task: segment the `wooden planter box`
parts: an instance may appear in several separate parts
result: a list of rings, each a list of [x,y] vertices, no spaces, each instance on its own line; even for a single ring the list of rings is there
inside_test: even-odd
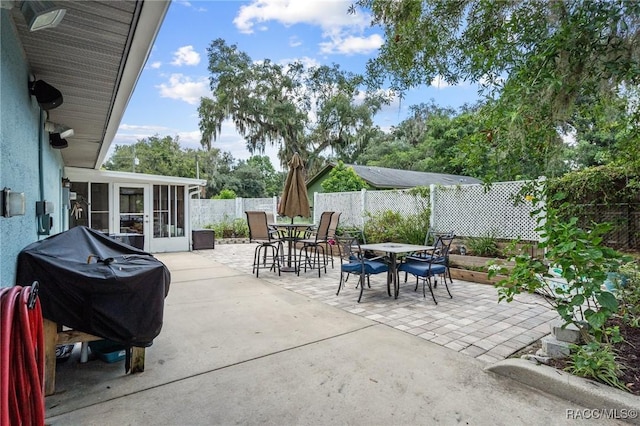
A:
[[[507,277],[502,274],[491,279],[488,278],[488,273],[467,269],[464,267],[478,268],[487,266],[487,262],[496,259],[492,258],[475,256],[450,255],[451,272],[452,278],[467,281],[485,284],[493,284]],[[507,262],[507,266],[513,266],[514,262]]]
[[[493,284],[507,277],[503,275],[499,275],[489,279],[488,273],[456,268],[451,267],[450,270],[452,278],[461,280],[466,281],[484,284]]]

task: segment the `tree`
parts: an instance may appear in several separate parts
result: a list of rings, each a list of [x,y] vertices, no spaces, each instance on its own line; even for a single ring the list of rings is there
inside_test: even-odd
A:
[[[373,122],[373,117],[380,109],[382,105],[388,103],[390,98],[382,92],[365,92],[363,100],[359,102],[357,100],[360,95],[360,87],[363,83],[363,77],[342,71],[337,65],[316,67],[309,69],[305,80],[305,84],[313,101],[317,118],[308,137],[310,144],[314,147],[313,154],[321,153],[328,148],[332,148],[338,157],[348,160],[355,153],[366,146],[370,136],[376,133],[377,128]],[[313,169],[314,163],[307,160],[306,169]]]
[[[238,198],[236,194],[233,190],[229,189],[224,189],[220,191],[220,193],[210,198],[215,199],[233,199]]]
[[[162,138],[157,135],[138,140],[134,145],[122,145],[116,146],[113,154],[105,164],[105,169],[110,170],[129,171],[141,173],[194,178],[196,177],[196,170],[195,151],[183,151],[180,146],[178,137],[166,136]]]
[[[268,156],[264,156],[254,155],[247,160],[247,165],[259,171],[260,175],[260,179],[264,184],[265,190],[263,196],[272,196],[279,195],[283,189],[284,181],[286,177],[286,173],[282,172],[277,172],[274,168]]]
[[[329,172],[329,177],[320,184],[325,192],[343,192],[358,191],[368,187],[367,183],[359,176],[357,175],[352,167],[348,167],[340,160],[337,165]]]
[[[529,0],[500,2],[415,0],[360,0],[356,3],[372,10],[374,23],[383,26],[386,40],[378,56],[367,64],[367,75],[370,86],[381,87],[388,79],[393,89],[400,91],[441,78],[452,85],[464,81],[480,83],[487,102],[482,111],[483,133],[476,135],[475,145],[487,144],[486,159],[496,170],[493,177],[513,177],[519,163],[526,161],[536,167],[525,171],[528,176],[556,168],[550,163],[566,148],[558,132],[572,114],[579,97],[593,96],[599,99],[610,99],[629,88],[637,87],[640,80],[640,69],[637,65],[640,54],[640,3],[631,1],[579,0],[549,2]]]
[[[619,97],[608,99],[589,97],[579,97],[576,102],[576,109],[568,121],[569,133],[574,140],[569,149],[568,158],[573,168],[584,168],[612,163],[629,163],[637,162],[638,150],[633,145],[637,147],[638,135],[634,134],[633,117],[628,114],[628,106],[631,100],[626,97]]]
[[[372,117],[389,98],[383,93],[365,93],[363,102],[359,100],[362,77],[340,70],[338,65],[315,67],[306,70],[303,64],[298,62],[284,66],[276,64],[267,59],[261,62],[254,62],[246,53],[239,51],[236,45],[227,45],[223,39],[217,39],[208,47],[211,97],[202,98],[198,111],[200,117],[201,143],[207,150],[219,134],[223,120],[232,119],[237,131],[247,140],[247,149],[252,153],[263,153],[267,143],[278,146],[281,164],[285,166],[295,151],[299,153],[306,165],[307,170],[313,172],[321,167],[322,154],[328,147],[340,151],[357,142],[355,134],[372,126]],[[314,112],[318,120],[311,120],[310,111]]]

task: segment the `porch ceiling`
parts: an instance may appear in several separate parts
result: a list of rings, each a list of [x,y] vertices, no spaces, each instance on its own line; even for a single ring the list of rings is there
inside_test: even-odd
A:
[[[62,22],[54,28],[30,32],[20,9],[20,1],[15,2],[11,12],[30,67],[31,79],[43,80],[62,92],[63,104],[48,112],[48,121],[64,125],[74,129],[74,136],[67,138],[69,146],[61,151],[65,166],[88,168],[99,168],[115,135],[127,105],[169,5],[169,1],[108,0],[104,1],[57,1],[58,5],[67,10]]]

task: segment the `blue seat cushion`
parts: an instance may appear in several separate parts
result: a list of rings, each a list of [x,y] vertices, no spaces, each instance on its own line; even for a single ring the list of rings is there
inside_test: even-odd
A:
[[[400,265],[397,271],[406,272],[418,276],[424,277],[436,275],[440,274],[444,274],[446,270],[445,266],[441,264],[429,264],[429,262],[408,262]]]
[[[365,260],[364,263],[365,274],[376,274],[385,272],[389,269],[386,264],[382,262],[373,261]],[[362,262],[350,262],[342,265],[342,271],[357,274],[362,272]]]

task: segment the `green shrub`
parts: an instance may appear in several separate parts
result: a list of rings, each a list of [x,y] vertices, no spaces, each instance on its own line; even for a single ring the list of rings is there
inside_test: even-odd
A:
[[[468,237],[465,241],[466,246],[469,252],[474,255],[478,256],[489,257],[495,257],[499,256],[500,252],[495,235],[495,233],[489,232],[483,236],[475,237]]]
[[[215,232],[216,238],[232,238],[236,237],[239,238],[248,237],[248,226],[246,220],[241,218],[232,219],[227,215],[225,214],[220,222],[210,225],[208,225],[204,228],[213,229]]]
[[[364,232],[367,243],[394,242],[416,244],[423,244],[425,236],[429,227],[429,211],[427,210],[419,214],[404,217],[399,213],[388,210],[373,214],[367,214],[367,220],[364,226]]]
[[[610,230],[610,224],[596,224],[589,230],[582,229],[577,224],[578,219],[574,217],[567,221],[561,220],[558,216],[558,210],[552,206],[559,205],[564,198],[564,194],[557,192],[550,201],[545,186],[539,182],[533,182],[524,188],[521,194],[524,202],[531,202],[533,207],[532,215],[538,222],[537,230],[543,239],[537,246],[547,251],[544,259],[535,257],[523,252],[512,258],[516,265],[509,271],[499,267],[490,271],[490,276],[500,273],[508,273],[509,277],[497,283],[499,300],[512,301],[515,295],[522,292],[532,293],[540,290],[547,294],[558,296],[546,299],[555,309],[566,324],[574,324],[580,331],[583,342],[610,343],[607,322],[619,309],[619,303],[615,296],[605,288],[604,283],[608,273],[617,271],[621,265],[627,262],[627,257],[604,245],[602,236]],[[549,264],[558,269],[567,284],[563,286],[552,286],[549,278],[553,277],[549,271]]]
[[[233,199],[237,198],[237,195],[234,190],[228,189],[222,189],[219,194],[212,197],[212,199]]]
[[[247,238],[249,235],[249,230],[248,225],[246,220],[241,218],[236,218],[232,223],[232,227],[234,234],[235,238]]]
[[[619,272],[620,279],[615,282],[615,294],[619,303],[619,309],[616,315],[621,318],[623,322],[632,327],[636,328],[640,328],[640,267],[637,261],[633,261],[622,265]]]
[[[573,344],[571,358],[566,369],[570,373],[577,376],[593,379],[628,392],[630,390],[620,381],[621,373],[620,367],[616,361],[615,353],[611,345],[593,341],[585,345],[579,346]]]

